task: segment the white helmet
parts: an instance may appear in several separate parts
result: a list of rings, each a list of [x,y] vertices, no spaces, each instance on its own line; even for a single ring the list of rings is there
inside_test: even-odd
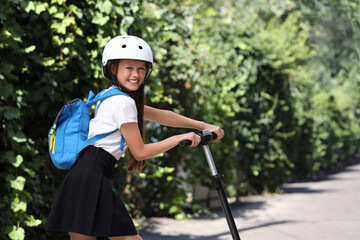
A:
[[[149,69],[152,69],[153,63],[153,56],[152,51],[149,45],[142,39],[138,37],[134,36],[127,35],[125,36],[118,36],[112,39],[108,42],[104,48],[103,52],[102,61],[102,65],[103,75],[109,79],[108,72],[109,72],[108,68],[111,64],[111,60],[120,59],[127,59],[140,60],[144,61],[148,63],[147,65]]]

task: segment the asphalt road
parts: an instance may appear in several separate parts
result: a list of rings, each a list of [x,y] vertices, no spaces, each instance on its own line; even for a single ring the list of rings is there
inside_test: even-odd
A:
[[[241,200],[241,205],[231,205],[233,215],[242,240],[311,240],[315,239],[324,240],[355,240],[360,239],[360,163],[347,167],[339,173],[330,175],[324,180],[315,182],[295,183],[284,186],[285,193],[271,196],[264,196],[246,197]],[[152,218],[139,222],[141,227],[140,234],[144,240],[186,240],[190,239],[207,240],[232,240],[225,218],[220,209],[216,212],[219,217],[205,216],[190,220],[177,220],[166,218]]]

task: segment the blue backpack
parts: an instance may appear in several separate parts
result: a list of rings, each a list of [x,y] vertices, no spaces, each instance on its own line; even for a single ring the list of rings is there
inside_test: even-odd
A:
[[[90,91],[87,102],[85,103],[80,99],[76,99],[64,105],[58,114],[48,134],[50,156],[53,163],[58,169],[70,169],[76,161],[80,152],[86,147],[107,136],[108,136],[118,130],[118,128],[110,132],[97,135],[89,139],[88,136],[90,117],[90,108],[99,101],[115,95],[122,95],[129,96],[117,88],[113,88],[104,93],[105,89],[95,96],[92,91]],[[122,150],[124,143],[124,138],[121,137],[120,149]]]

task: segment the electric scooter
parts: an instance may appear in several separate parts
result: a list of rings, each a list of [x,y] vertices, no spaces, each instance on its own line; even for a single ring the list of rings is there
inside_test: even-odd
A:
[[[224,212],[233,240],[240,240],[239,232],[238,232],[229,204],[221,181],[222,177],[218,173],[211,153],[208,144],[212,140],[217,138],[217,135],[215,133],[211,133],[207,130],[204,130],[197,133],[201,138],[200,144],[198,144],[202,146],[210,168],[211,174],[212,174],[211,179],[213,186],[217,191],[221,202],[222,208]],[[192,142],[189,140],[185,140],[180,142],[180,146],[190,146]]]

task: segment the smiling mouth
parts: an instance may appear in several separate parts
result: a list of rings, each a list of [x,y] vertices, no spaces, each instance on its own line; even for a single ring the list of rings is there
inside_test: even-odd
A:
[[[129,82],[134,83],[138,83],[140,81],[138,80],[129,80]]]

